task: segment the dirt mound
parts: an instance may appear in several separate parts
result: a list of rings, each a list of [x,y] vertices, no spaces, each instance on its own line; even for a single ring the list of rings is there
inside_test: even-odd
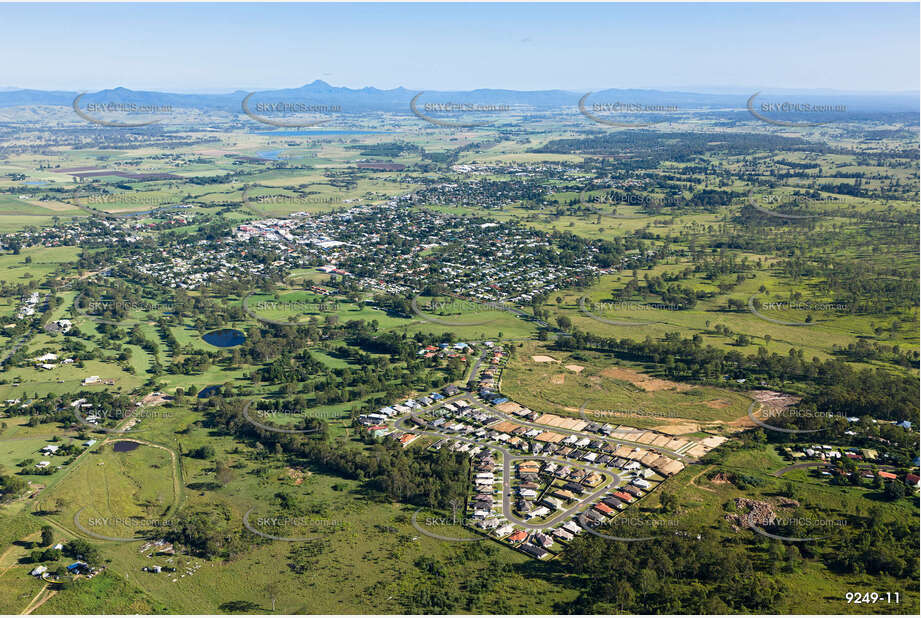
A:
[[[558,363],[561,362],[551,357],[542,355],[536,355],[531,357],[533,362],[542,363],[547,363],[554,362]]]
[[[173,399],[173,397],[160,392],[152,392],[141,400],[141,404],[148,407],[160,405]]]
[[[742,513],[727,513],[725,516],[726,521],[730,522],[734,531],[753,526],[768,526],[772,525],[776,518],[773,505],[767,502],[741,497],[735,499],[736,507],[744,512]]]
[[[286,470],[287,475],[294,481],[294,485],[298,486],[302,484],[305,476],[310,473],[305,473],[302,469],[298,469],[290,467],[289,466]]]
[[[584,369],[584,367],[579,365],[569,364],[564,366],[566,367],[565,368],[576,373],[581,373]]]
[[[752,390],[747,393],[747,395],[767,408],[784,408],[798,403],[802,398],[797,396],[769,390]]]
[[[740,497],[735,500],[736,508],[744,512],[726,514],[725,519],[730,522],[736,532],[740,527],[762,526],[773,526],[777,517],[774,508],[790,508],[797,507],[801,504],[793,499],[782,497],[777,500],[777,506],[768,502]]]

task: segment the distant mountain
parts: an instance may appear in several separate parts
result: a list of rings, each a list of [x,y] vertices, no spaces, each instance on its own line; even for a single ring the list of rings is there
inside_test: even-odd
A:
[[[277,103],[330,106],[339,106],[342,113],[380,112],[409,113],[410,102],[422,91],[409,90],[403,87],[385,90],[369,87],[358,89],[333,86],[320,79],[298,88],[258,91],[250,98],[250,108],[254,109],[257,103]],[[538,111],[559,108],[574,108],[586,93],[560,90],[520,91],[496,89],[479,89],[470,91],[424,91],[417,101],[417,109],[424,110],[425,103],[474,103],[492,105],[505,105]],[[605,89],[594,91],[584,104],[590,112],[593,104],[675,105],[680,111],[703,109],[727,109],[744,110],[750,94],[702,93],[637,89]],[[119,87],[83,95],[80,102],[82,108],[91,103],[122,103],[142,105],[170,105],[174,107],[240,113],[242,100],[251,93],[242,90],[220,94],[187,94],[132,90]],[[918,93],[877,94],[841,94],[825,92],[803,92],[773,95],[766,90],[758,99],[774,102],[808,102],[814,105],[845,105],[849,111],[919,112]],[[39,105],[70,106],[79,92],[0,88],[0,107]]]

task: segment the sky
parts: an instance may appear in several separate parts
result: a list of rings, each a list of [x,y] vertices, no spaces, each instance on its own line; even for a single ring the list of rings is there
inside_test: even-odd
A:
[[[563,89],[582,92],[607,88],[671,89],[704,92],[749,92],[755,89],[827,89],[850,92],[902,92],[919,90],[919,4],[512,4],[0,4],[0,87],[93,91],[114,87],[179,92],[218,92],[295,87],[320,79],[336,86],[446,90],[497,88],[517,90]]]

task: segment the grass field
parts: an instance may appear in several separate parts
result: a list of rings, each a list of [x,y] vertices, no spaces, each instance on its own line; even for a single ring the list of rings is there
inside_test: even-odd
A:
[[[724,537],[726,543],[741,543],[749,545],[757,552],[766,552],[770,544],[769,540],[747,529],[734,531],[725,518],[727,512],[734,511],[728,506],[739,497],[774,502],[787,482],[792,485],[794,498],[816,518],[851,525],[865,521],[872,509],[876,509],[880,519],[918,519],[918,501],[906,500],[890,503],[879,499],[878,492],[861,488],[833,486],[823,477],[810,476],[806,473],[786,474],[780,479],[772,473],[789,464],[778,453],[774,445],[761,445],[730,452],[719,465],[690,466],[668,482],[669,491],[677,493],[681,506],[677,518],[688,529],[707,528]],[[784,575],[784,580],[796,593],[786,597],[784,611],[790,613],[802,613],[817,607],[828,607],[830,611],[842,613],[903,613],[920,602],[917,587],[892,577],[863,574],[838,574],[833,576],[813,559],[804,562],[795,572]],[[846,592],[877,590],[900,591],[902,601],[901,605],[856,607],[845,602]],[[760,479],[763,485],[740,490],[732,483],[721,480],[714,482],[707,478],[719,471],[729,473],[736,472]],[[797,544],[805,553],[806,542]]]
[[[587,417],[614,423],[646,427],[685,425],[686,434],[705,429],[730,429],[731,422],[744,416],[751,400],[740,393],[713,387],[678,384],[643,373],[644,367],[622,363],[599,354],[580,352],[576,354],[562,353],[535,342],[526,342],[516,346],[502,374],[502,392],[515,401],[533,409],[575,417],[584,403]],[[605,410],[604,414],[592,413]]]
[[[85,529],[96,535],[131,539],[147,527],[138,528],[137,519],[155,522],[166,518],[179,499],[174,488],[174,470],[169,451],[142,444],[132,451],[115,452],[112,442],[95,446],[68,476],[66,482],[62,482],[41,497],[44,504],[61,504],[60,512],[54,513],[51,518],[63,528],[74,530],[76,525],[74,518],[79,512],[79,521]]]

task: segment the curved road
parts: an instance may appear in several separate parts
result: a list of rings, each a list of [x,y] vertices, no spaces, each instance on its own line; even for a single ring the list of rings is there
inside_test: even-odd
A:
[[[482,444],[477,441],[455,435],[448,432],[440,432],[427,429],[412,428],[404,426],[403,422],[410,419],[427,427],[427,423],[411,414],[396,418],[394,423],[397,428],[419,434],[434,437],[451,439],[497,451],[503,454],[503,486],[502,493],[503,515],[511,522],[529,530],[542,530],[555,527],[562,521],[569,519],[578,511],[584,509],[607,492],[610,488],[625,480],[618,473],[595,466],[587,464],[573,462],[549,456],[517,454],[501,446],[489,444]],[[511,506],[511,470],[512,462],[519,460],[540,460],[551,461],[565,465],[576,465],[609,477],[613,475],[613,479],[589,495],[579,500],[575,505],[548,521],[538,524],[530,524],[520,519],[513,514]]]
[[[478,402],[474,402],[476,406],[486,410],[504,419],[517,424],[537,429],[589,438],[593,440],[600,440],[608,444],[623,445],[628,445],[647,449],[647,450],[659,452],[684,462],[692,462],[697,460],[672,450],[661,447],[627,440],[617,439],[613,439],[603,436],[534,423],[510,416],[490,406]]]

